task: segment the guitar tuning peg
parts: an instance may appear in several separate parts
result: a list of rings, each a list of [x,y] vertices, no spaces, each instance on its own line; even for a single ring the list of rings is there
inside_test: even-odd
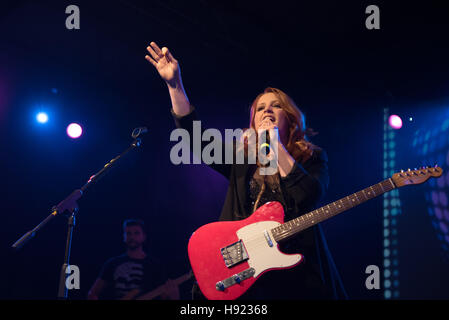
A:
[[[411,170],[409,167],[407,171],[410,172]]]
[[[404,173],[404,170],[402,169],[399,171],[402,173]]]
[[[434,167],[437,168],[438,166],[438,164],[435,164]]]
[[[419,170],[416,168],[414,168],[414,171]]]

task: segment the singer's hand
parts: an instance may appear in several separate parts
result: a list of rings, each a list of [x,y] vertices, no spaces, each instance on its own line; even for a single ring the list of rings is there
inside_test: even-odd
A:
[[[264,120],[263,120],[260,125],[257,131],[258,131],[258,135],[262,134],[263,132],[268,131],[270,137],[275,137],[276,134],[278,138],[278,143],[281,143],[281,140],[280,140],[278,127],[269,119],[268,118]]]
[[[259,149],[266,142],[269,146],[269,153],[265,155],[267,161],[271,161],[275,159],[276,155],[275,154],[274,146],[277,145],[278,150],[283,147],[279,137],[279,131],[277,126],[269,119],[264,119],[261,123],[257,131],[259,144],[260,144]],[[264,136],[265,133],[268,133],[268,135]],[[277,136],[276,140],[273,139]]]
[[[279,134],[278,127],[269,119],[264,119],[258,129],[258,133],[259,137],[264,132],[268,130],[270,138],[276,136],[273,134],[277,134],[278,140],[278,151],[277,158],[279,173],[281,177],[286,177],[291,171],[295,162],[294,158],[289,154],[287,150],[282,143]],[[271,148],[267,157],[268,161],[272,161],[274,158],[274,152]],[[270,144],[274,143],[271,140]]]
[[[147,50],[150,55],[146,55],[145,58],[147,60],[154,66],[163,80],[165,80],[168,85],[172,87],[176,87],[181,81],[179,62],[173,57],[168,48],[164,47],[161,49],[155,42],[151,42],[147,49]]]
[[[156,69],[161,77],[166,82],[169,92],[173,111],[178,116],[185,116],[191,112],[191,106],[183,86],[179,64],[178,62],[166,47],[160,48],[155,42],[151,42],[147,49],[149,55],[145,55],[145,59],[149,61]]]

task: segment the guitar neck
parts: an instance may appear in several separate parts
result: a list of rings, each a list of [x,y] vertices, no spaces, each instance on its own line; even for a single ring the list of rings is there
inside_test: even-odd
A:
[[[291,220],[275,228],[271,229],[272,235],[277,242],[291,237],[304,230],[321,222],[359,205],[364,202],[390,191],[396,188],[396,187],[391,178],[390,178],[379,183],[364,189],[313,211]]]

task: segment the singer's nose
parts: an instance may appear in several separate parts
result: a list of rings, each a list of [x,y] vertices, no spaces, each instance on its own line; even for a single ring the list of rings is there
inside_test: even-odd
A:
[[[265,107],[264,112],[264,114],[268,112],[269,113],[273,113],[273,108],[270,104],[269,106]]]

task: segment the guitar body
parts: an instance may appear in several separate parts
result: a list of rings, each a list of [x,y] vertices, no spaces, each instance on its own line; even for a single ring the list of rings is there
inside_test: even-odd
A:
[[[284,223],[284,211],[282,205],[278,202],[269,202],[262,206],[246,219],[238,221],[215,222],[202,226],[193,233],[188,243],[188,252],[193,272],[200,288],[205,297],[212,300],[232,300],[237,298],[247,291],[264,272],[275,269],[285,269],[298,265],[304,257],[300,254],[285,254],[280,251],[277,243],[274,239],[270,230]],[[226,251],[227,247],[233,260],[243,260],[233,265],[225,264]],[[250,275],[242,273],[248,271]],[[239,243],[230,248],[234,243]],[[238,258],[243,254],[243,259]],[[239,279],[234,279],[237,274]],[[225,285],[220,287],[220,282]]]

